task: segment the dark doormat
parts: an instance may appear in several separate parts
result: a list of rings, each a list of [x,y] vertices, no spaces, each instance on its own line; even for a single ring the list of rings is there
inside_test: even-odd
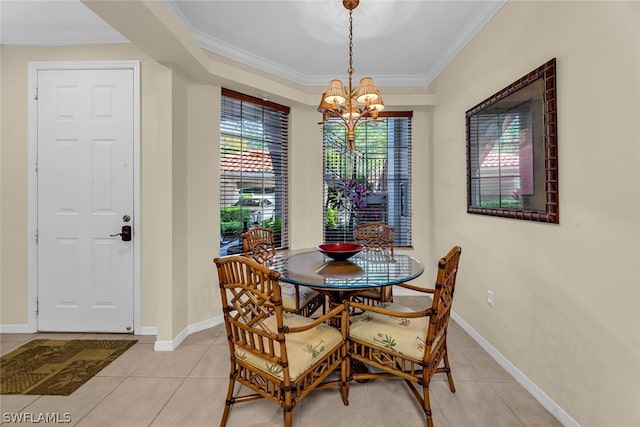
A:
[[[136,343],[138,340],[51,340],[37,339],[28,342],[0,358],[0,372],[1,394],[46,395],[69,395]]]

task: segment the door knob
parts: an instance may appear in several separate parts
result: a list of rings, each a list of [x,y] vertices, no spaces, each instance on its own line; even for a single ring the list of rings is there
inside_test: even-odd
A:
[[[113,234],[109,235],[112,237],[121,236],[122,241],[129,241],[131,240],[132,232],[132,227],[127,225],[123,225],[125,226],[122,226],[122,230],[121,233]]]

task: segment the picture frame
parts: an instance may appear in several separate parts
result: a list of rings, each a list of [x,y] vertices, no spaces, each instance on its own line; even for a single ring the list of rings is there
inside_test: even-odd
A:
[[[478,104],[466,112],[467,190],[467,213],[559,224],[557,124],[556,60],[553,58]]]

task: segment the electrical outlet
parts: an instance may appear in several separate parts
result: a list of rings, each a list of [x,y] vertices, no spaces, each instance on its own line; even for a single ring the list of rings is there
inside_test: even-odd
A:
[[[493,308],[495,307],[494,302],[494,293],[492,290],[488,290],[487,293],[487,303],[489,307]]]

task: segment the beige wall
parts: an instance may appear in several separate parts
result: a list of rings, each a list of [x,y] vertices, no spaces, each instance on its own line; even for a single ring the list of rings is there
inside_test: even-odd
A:
[[[219,166],[220,96],[220,88],[201,84],[190,84],[188,88],[187,120],[189,124],[187,131],[188,148],[187,153],[187,205],[189,206],[187,222],[187,263],[189,324],[195,324],[216,315],[221,315],[221,307],[216,279],[217,275],[212,259],[218,255],[219,245]]]
[[[640,2],[509,2],[440,75],[432,86],[439,100],[435,109],[433,148],[434,170],[431,186],[434,224],[431,234],[440,253],[454,243],[462,244],[463,254],[454,310],[526,376],[581,425],[587,427],[616,426],[625,427],[640,426],[640,278],[639,135],[640,99]],[[555,56],[557,60],[560,225],[552,225],[466,214],[465,149],[464,111]],[[485,302],[488,288],[495,292],[496,308],[490,309]]]
[[[141,269],[143,283],[153,284],[156,291],[156,300],[147,302],[154,305],[156,309],[157,340],[169,340],[173,335],[173,319],[177,314],[172,312],[173,296],[174,254],[173,235],[173,175],[178,172],[173,170],[172,149],[173,124],[172,119],[172,86],[173,72],[169,69],[163,68],[154,76],[156,92],[154,116],[149,116],[149,126],[153,128],[154,144],[156,148],[155,159],[146,159],[142,155],[141,164],[144,184],[146,172],[154,172],[153,180],[141,191],[142,205],[141,237],[143,260],[146,253],[149,264],[142,263]],[[147,196],[151,196],[151,200],[146,200]],[[147,219],[150,224],[147,228]]]
[[[317,123],[319,119],[319,114],[314,107],[299,106],[291,110],[290,121],[289,175],[291,178],[289,184],[289,216],[289,243],[291,248],[297,248],[312,247],[322,241],[322,209],[323,205],[322,194],[322,145],[322,133]]]
[[[640,89],[640,2],[509,2],[444,71],[430,89],[437,97],[437,106],[414,109],[413,229],[414,255],[426,262],[427,272],[417,282],[427,284],[433,282],[435,259],[456,243],[464,248],[454,311],[582,426],[639,426],[640,379],[639,248],[640,234],[638,125]],[[27,61],[50,61],[136,59],[142,60],[142,142],[141,146],[142,326],[158,326],[158,340],[171,341],[185,329],[221,315],[212,258],[218,254],[218,194],[219,86],[196,83],[155,62],[130,45],[70,47],[2,47],[0,178],[0,325],[27,324]],[[551,225],[466,214],[464,111],[552,57],[557,57],[560,179],[560,225]],[[290,162],[290,247],[311,247],[321,240],[321,133],[315,108],[292,102]],[[487,288],[496,292],[496,307],[490,310],[485,303]],[[259,92],[264,77],[253,79],[243,70],[243,84],[254,83]],[[397,109],[406,104],[397,96]]]
[[[172,260],[173,273],[171,286],[172,292],[172,302],[167,311],[173,314],[172,328],[166,336],[160,338],[160,330],[157,339],[171,339],[188,326],[188,311],[187,260],[189,256],[187,252],[187,213],[190,209],[188,205],[187,173],[188,169],[187,154],[191,144],[187,137],[187,84],[179,74],[173,72],[171,100],[172,114],[171,118],[172,126],[171,156],[172,162],[172,198],[171,202],[173,215],[171,232],[173,253]]]
[[[0,80],[2,98],[0,99],[2,115],[0,125],[1,146],[0,185],[1,196],[0,251],[0,319],[3,324],[27,324],[27,278],[26,274],[27,264],[27,217],[26,213],[27,197],[27,176],[26,172],[27,152],[27,68],[25,62],[8,60],[7,49],[0,46],[1,67]],[[9,126],[10,122],[15,126]]]

